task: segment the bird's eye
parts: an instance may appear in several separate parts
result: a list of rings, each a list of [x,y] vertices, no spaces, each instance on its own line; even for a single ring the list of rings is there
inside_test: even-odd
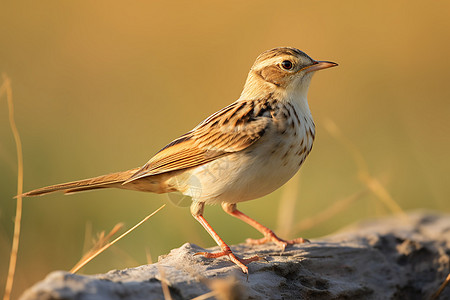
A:
[[[288,60],[284,60],[283,62],[282,60],[281,67],[286,70],[290,70],[294,67],[293,66],[292,62]]]

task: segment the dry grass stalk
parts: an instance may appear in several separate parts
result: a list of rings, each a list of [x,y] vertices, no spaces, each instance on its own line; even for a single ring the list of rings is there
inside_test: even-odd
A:
[[[91,242],[93,242],[93,246],[87,251],[86,252],[80,260],[72,269],[73,270],[78,270],[81,264],[94,253],[106,245],[117,232],[123,227],[123,223],[119,223],[114,226],[114,227],[105,237],[105,231],[101,231],[98,235],[96,241],[95,239]],[[86,232],[86,236],[90,235],[90,233]],[[87,226],[87,228],[89,227],[91,226]]]
[[[15,215],[13,241],[10,255],[10,259],[7,280],[3,300],[9,300],[11,295],[16,267],[20,236],[22,212],[22,197],[20,196],[23,192],[23,165],[22,146],[19,133],[16,126],[14,118],[14,108],[13,104],[11,82],[9,78],[6,74],[3,74],[3,83],[0,88],[0,97],[4,94],[6,94],[9,112],[9,119],[11,130],[13,134],[16,146],[18,164],[17,189],[16,216]]]
[[[150,251],[148,247],[147,248],[146,246],[145,251],[146,256],[147,264],[153,264],[152,256],[151,255]]]
[[[352,203],[356,200],[362,197],[366,192],[366,190],[361,190],[346,198],[334,202],[331,206],[317,214],[309,218],[301,220],[295,227],[295,232],[304,231],[313,227],[330,219],[342,211],[346,208]]]
[[[97,246],[97,249],[101,248],[103,246],[125,225],[122,223],[117,223],[113,228],[107,235],[105,235],[105,231],[101,231],[98,235],[97,237],[97,241],[94,240],[94,250]]]
[[[75,273],[78,271],[83,267],[89,262],[101,253],[114,244],[134,230],[145,222],[151,217],[161,210],[161,209],[165,207],[165,204],[146,217],[134,226],[118,237],[111,242],[108,243],[92,253],[92,254],[81,261],[73,268],[68,272]]]
[[[242,299],[246,299],[245,294],[245,289],[243,285],[232,275],[225,278],[208,278],[199,273],[195,268],[187,267],[183,269],[193,278],[207,286],[211,291],[191,299],[192,300],[201,300],[208,299],[213,297],[216,299],[221,300]]]
[[[280,201],[278,215],[278,223],[276,232],[281,236],[287,237],[291,235],[294,223],[295,217],[295,210],[296,202],[299,196],[300,177],[299,173],[283,186],[283,192]]]
[[[218,293],[217,291],[213,291],[206,293],[198,296],[190,300],[203,300],[208,299],[214,297],[216,297]]]
[[[220,300],[240,299],[244,298],[245,294],[244,288],[234,276],[229,276],[222,279],[214,279],[209,281],[208,287],[213,291],[207,294],[214,294],[214,298],[215,297]]]
[[[374,193],[380,201],[386,205],[391,211],[398,214],[407,222],[408,218],[406,214],[398,204],[392,197],[385,187],[381,183],[378,179],[370,175],[367,165],[362,155],[354,144],[343,135],[335,123],[331,119],[326,119],[323,123],[325,127],[329,134],[339,141],[348,149],[355,161],[357,165],[358,171],[358,177],[360,181],[364,183],[366,187]]]
[[[450,275],[449,273],[445,280],[441,285],[437,291],[432,295],[430,299],[433,300],[437,300],[442,292],[450,282]]]
[[[83,246],[83,253],[88,253],[92,247],[91,244],[93,240],[92,235],[93,231],[92,227],[92,223],[93,222],[87,221],[85,226],[85,230]],[[94,246],[96,242],[94,240]]]
[[[219,279],[215,279],[199,278],[199,280],[207,285],[212,291],[198,296],[191,300],[203,300],[208,299],[213,297],[219,300],[242,299],[244,298],[245,292],[242,285],[239,282],[234,276],[227,276],[229,277]]]
[[[168,282],[165,276],[164,268],[160,265],[158,265],[158,270],[160,274],[160,280],[164,298],[166,300],[172,300],[172,299],[168,285]]]

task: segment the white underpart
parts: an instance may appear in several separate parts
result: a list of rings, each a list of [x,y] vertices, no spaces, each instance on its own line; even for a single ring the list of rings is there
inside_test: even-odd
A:
[[[307,132],[314,131],[314,125],[306,97],[311,76],[307,75],[303,77],[303,82],[293,82],[292,86],[276,95],[277,99],[283,99],[291,104],[289,107],[299,116],[299,122],[294,122],[294,129],[286,124],[287,132],[282,136],[275,125],[270,126],[260,140],[248,148],[240,152],[234,153],[188,171],[174,178],[171,184],[184,194],[192,197],[194,201],[205,202],[210,204],[223,202],[234,203],[255,199],[271,193],[287,182],[299,169],[312,147],[313,137]],[[306,147],[307,151],[300,154],[301,150]],[[290,111],[292,117],[294,112]],[[289,154],[285,155],[288,150]]]

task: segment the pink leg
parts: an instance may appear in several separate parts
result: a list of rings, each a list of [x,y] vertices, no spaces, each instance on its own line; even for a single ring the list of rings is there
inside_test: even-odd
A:
[[[247,243],[254,244],[263,244],[269,242],[273,242],[282,247],[283,251],[287,245],[291,245],[293,244],[309,242],[308,240],[302,238],[298,238],[293,240],[284,240],[276,236],[274,232],[243,213],[237,209],[237,204],[222,203],[222,207],[224,211],[231,215],[240,219],[253,227],[263,234],[265,238],[257,239],[258,240],[252,239],[247,239]]]
[[[191,206],[191,212],[193,216],[206,230],[210,235],[216,242],[222,250],[221,252],[212,253],[206,252],[199,252],[194,255],[202,255],[207,258],[217,258],[223,256],[229,256],[230,260],[240,267],[244,273],[248,274],[248,268],[246,265],[251,262],[261,260],[262,258],[258,256],[254,256],[246,259],[239,258],[232,252],[230,248],[220,237],[214,230],[202,215],[203,213],[204,203],[194,202]]]

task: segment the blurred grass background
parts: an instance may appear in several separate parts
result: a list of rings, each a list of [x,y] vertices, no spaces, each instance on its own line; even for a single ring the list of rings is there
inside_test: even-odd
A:
[[[364,156],[371,174],[380,180],[404,210],[425,208],[448,212],[450,154],[450,2],[446,1],[229,1],[220,3],[208,1],[158,1],[136,2],[86,1],[2,1],[0,5],[0,69],[12,79],[17,124],[23,141],[25,172],[25,190],[131,168],[142,165],[164,145],[192,128],[210,114],[237,99],[249,69],[257,55],[263,51],[278,46],[292,46],[303,50],[314,58],[338,62],[340,67],[316,73],[310,89],[309,100],[316,124],[317,134],[314,149],[297,177],[290,184],[296,191],[295,222],[313,216],[364,187],[357,177],[358,169],[350,152],[324,129],[325,120],[331,119]],[[130,227],[168,200],[168,196],[116,190],[107,190],[66,196],[60,194],[24,199],[23,225],[14,292],[15,296],[53,270],[71,268],[82,255],[87,223],[94,232],[111,229],[116,223],[123,222]],[[185,208],[169,205],[148,222],[84,268],[85,273],[103,272],[116,268],[132,267],[146,262],[145,249],[149,249],[153,259],[188,241],[206,247],[216,245]],[[0,184],[0,292],[3,291],[12,236],[17,172],[15,146],[8,123],[6,101],[1,98],[0,121],[0,166],[2,177]],[[389,214],[389,210],[371,193],[366,193],[336,216],[304,232],[291,232],[289,236],[320,237],[358,220]],[[250,227],[222,212],[220,207],[208,207],[205,216],[225,241],[234,244],[260,235]],[[280,201],[289,191],[283,188],[269,196],[239,205],[242,210],[272,228],[276,228]]]

